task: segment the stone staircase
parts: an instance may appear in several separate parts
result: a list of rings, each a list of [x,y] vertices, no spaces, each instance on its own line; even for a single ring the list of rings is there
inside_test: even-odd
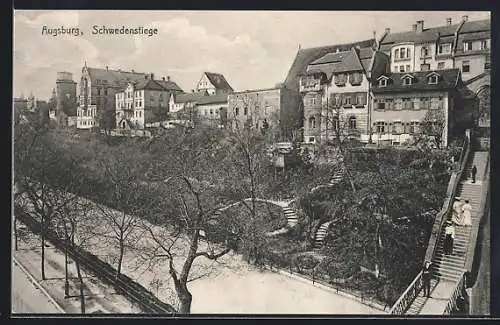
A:
[[[315,249],[320,249],[323,245],[324,240],[327,234],[329,226],[332,222],[333,221],[329,221],[324,223],[318,228],[318,229],[315,235],[314,248]]]
[[[289,227],[292,228],[298,223],[298,216],[295,210],[287,206],[288,207],[282,207],[284,214],[287,219]]]
[[[423,296],[422,290],[410,306],[405,314],[426,314],[428,309],[432,309],[429,304],[436,303],[435,299],[448,300],[453,292],[450,292],[462,277],[465,271],[465,263],[472,227],[470,226],[455,226],[455,236],[452,255],[444,255],[443,245],[445,236],[444,231],[444,227],[442,227],[440,235],[432,262],[432,268],[434,277],[431,283],[431,300]],[[463,200],[467,199],[472,207],[472,221],[473,225],[477,225],[480,221],[481,216],[477,215],[481,198],[481,182],[476,180],[476,184],[472,184],[470,178],[470,170],[474,164],[477,168],[477,173],[476,178],[479,179],[483,177],[487,163],[488,153],[479,151],[471,154],[472,160],[464,172],[463,180],[459,184],[457,190],[457,195]],[[433,290],[439,286],[441,290]],[[448,286],[451,289],[442,290]],[[452,219],[450,214],[448,220]],[[426,309],[425,313],[422,309]]]

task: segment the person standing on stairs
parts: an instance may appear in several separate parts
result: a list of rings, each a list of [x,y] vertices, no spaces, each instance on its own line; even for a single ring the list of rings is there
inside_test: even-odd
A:
[[[423,268],[422,273],[423,289],[424,297],[430,298],[431,277],[431,271],[430,269],[431,263],[430,261],[426,261]]]
[[[463,222],[462,225],[467,226],[471,226],[472,224],[472,219],[471,215],[472,211],[472,207],[468,200],[465,200],[465,204],[462,207]]]
[[[443,248],[444,248],[444,254],[447,255],[451,255],[453,251],[453,243],[455,236],[455,229],[452,222],[451,221],[447,221],[447,225],[445,229],[445,236]]]
[[[476,165],[473,165],[471,172],[472,179],[472,183],[475,183],[476,179],[477,169]]]
[[[455,197],[455,202],[453,203],[452,210],[453,208],[452,217],[452,222],[458,225],[462,225],[463,223],[463,218],[462,211],[463,213],[461,198],[459,197]]]

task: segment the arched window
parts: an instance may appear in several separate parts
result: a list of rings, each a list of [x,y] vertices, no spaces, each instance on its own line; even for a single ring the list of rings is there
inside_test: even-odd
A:
[[[244,107],[244,115],[247,115],[248,113],[248,107]]]
[[[310,117],[309,120],[309,128],[311,129],[316,128],[316,122],[314,117]]]
[[[349,116],[349,122],[348,127],[349,125],[349,130],[355,130],[357,127],[356,122],[356,118],[355,116],[351,116],[350,118]]]

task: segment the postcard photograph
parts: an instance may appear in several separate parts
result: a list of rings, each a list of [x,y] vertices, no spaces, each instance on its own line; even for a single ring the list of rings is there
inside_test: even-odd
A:
[[[451,316],[490,315],[490,126],[491,20],[489,11],[195,11],[13,10],[12,198],[11,315],[148,315],[169,317],[191,315],[356,315],[364,317]]]

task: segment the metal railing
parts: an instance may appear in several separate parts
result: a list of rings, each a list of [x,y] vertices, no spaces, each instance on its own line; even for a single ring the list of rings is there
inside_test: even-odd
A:
[[[422,276],[423,272],[421,271],[394,304],[389,311],[389,314],[404,314],[419,293],[422,287],[423,282],[422,281]]]
[[[490,162],[490,155],[488,154],[484,173],[481,180],[482,180],[480,201],[478,213],[479,218],[478,222],[473,222],[471,229],[467,251],[465,265],[465,270],[471,272],[474,259],[475,252],[477,239],[480,225],[485,211],[485,208],[489,194],[489,180],[490,172],[489,174]]]
[[[459,161],[460,163],[459,170],[453,171],[449,181],[445,199],[442,208],[436,217],[431,233],[424,261],[432,261],[436,248],[444,223],[451,212],[452,208],[453,199],[456,195],[457,189],[468,160],[471,148],[470,130],[465,131],[465,141],[462,148]],[[422,287],[422,272],[420,272],[391,308],[390,311],[391,314],[404,314],[420,291]]]
[[[443,312],[443,315],[451,315],[454,310],[457,304],[457,300],[458,298],[461,294],[464,288],[465,280],[465,273],[464,273],[458,282],[454,290],[452,295],[447,304]]]

